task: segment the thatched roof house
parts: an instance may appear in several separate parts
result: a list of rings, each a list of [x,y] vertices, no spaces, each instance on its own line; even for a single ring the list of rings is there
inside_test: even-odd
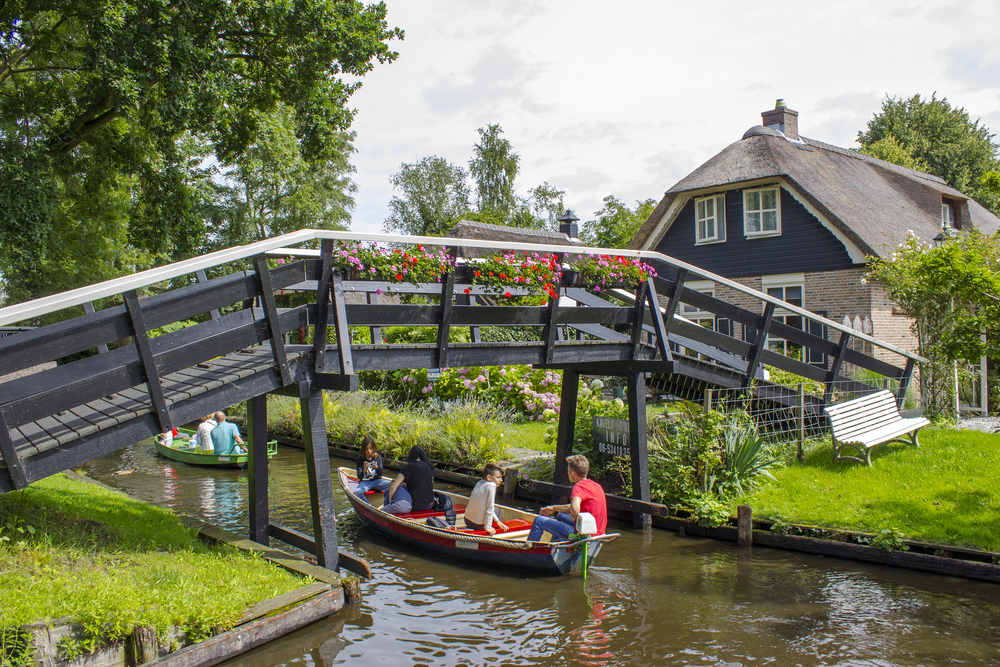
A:
[[[836,230],[840,232],[866,256],[879,256],[903,242],[909,229],[928,242],[942,231],[942,205],[951,205],[951,224],[960,230],[971,224],[986,233],[997,232],[1000,220],[977,202],[949,186],[939,177],[883,161],[857,152],[763,126],[750,127],[743,136],[669,189],[654,212],[638,232],[632,247],[647,247],[659,240],[675,221],[684,203],[697,193],[710,189],[731,188],[737,184],[779,179]]]
[[[929,243],[946,228],[965,229],[973,226],[990,235],[1000,229],[1000,219],[975,201],[951,187],[940,178],[798,135],[798,114],[779,101],[775,109],[762,112],[762,122],[670,188],[633,240],[632,248],[653,249],[837,320],[864,323],[866,331],[906,349],[914,349],[909,319],[889,302],[881,287],[863,281],[868,257],[890,254],[911,232]],[[727,300],[740,298],[706,281],[687,281],[687,286]],[[730,323],[706,320],[700,324],[728,332]],[[785,323],[800,326],[797,318],[780,316]]]

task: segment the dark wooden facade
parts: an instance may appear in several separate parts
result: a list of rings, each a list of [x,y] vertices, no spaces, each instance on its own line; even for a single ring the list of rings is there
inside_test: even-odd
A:
[[[714,194],[725,194],[726,208],[726,241],[696,245],[695,214],[695,196],[687,201],[656,247],[657,251],[725,277],[732,278],[756,276],[766,273],[814,272],[856,268],[842,242],[785,188],[780,186],[781,235],[756,238],[747,238],[744,232],[743,188],[736,188],[700,193],[698,197]],[[661,275],[673,276],[673,268],[661,263],[656,266]],[[773,266],[773,270],[761,270]],[[762,187],[754,184],[753,189]]]

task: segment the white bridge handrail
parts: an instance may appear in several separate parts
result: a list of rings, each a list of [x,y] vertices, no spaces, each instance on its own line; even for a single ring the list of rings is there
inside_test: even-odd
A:
[[[329,230],[304,229],[243,246],[238,246],[127,276],[5,307],[0,309],[0,326],[5,326],[144,287],[209,268],[266,253],[277,255],[275,251],[288,249],[288,256],[314,253],[288,247],[315,240],[325,239],[379,243],[420,244],[430,246],[467,247],[535,252],[555,252],[575,255],[586,254],[603,254],[659,261],[743,293],[761,301],[774,304],[787,312],[798,314],[854,337],[918,362],[927,361],[920,356],[758,291],[656,251],[600,248],[582,246],[505,242],[501,245],[492,240],[363,233]]]

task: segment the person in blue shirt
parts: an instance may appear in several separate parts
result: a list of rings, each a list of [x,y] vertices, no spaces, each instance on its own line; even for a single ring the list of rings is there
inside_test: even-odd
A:
[[[215,455],[226,456],[233,454],[243,454],[246,450],[236,445],[243,445],[244,441],[240,437],[238,428],[235,424],[226,421],[226,416],[222,411],[215,413],[215,417],[218,424],[212,430],[210,434]]]

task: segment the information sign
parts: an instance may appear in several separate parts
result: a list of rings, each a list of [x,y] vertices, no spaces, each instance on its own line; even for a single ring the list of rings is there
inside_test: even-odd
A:
[[[625,420],[598,416],[593,418],[593,425],[592,430],[594,446],[594,451],[603,461],[608,458],[629,456],[630,452],[629,435],[629,422]]]

